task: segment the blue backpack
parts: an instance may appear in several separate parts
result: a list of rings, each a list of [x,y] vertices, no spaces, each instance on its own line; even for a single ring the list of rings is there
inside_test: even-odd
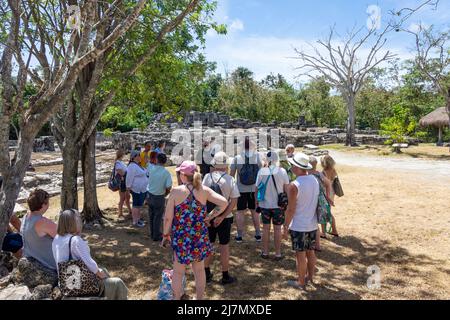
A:
[[[244,185],[250,186],[255,184],[256,182],[257,177],[259,169],[259,168],[258,164],[250,164],[250,159],[246,154],[245,156],[245,161],[240,171],[239,172],[240,183]]]

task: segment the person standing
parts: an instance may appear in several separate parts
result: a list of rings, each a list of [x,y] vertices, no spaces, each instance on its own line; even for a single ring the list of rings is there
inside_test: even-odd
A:
[[[331,188],[329,188],[329,193],[328,195],[330,203],[334,204],[335,196],[334,183],[338,176],[337,172],[335,168],[336,162],[331,156],[327,155],[321,158],[321,165],[323,169],[322,173],[330,182]],[[337,230],[335,217],[332,213],[331,218],[332,222],[331,224],[332,230],[330,234],[335,237],[339,237],[339,234]],[[322,225],[322,238],[327,239],[326,232],[326,225]]]
[[[197,153],[195,158],[195,162],[199,165],[200,169],[200,174],[204,177],[211,172],[211,165],[212,159],[213,157],[211,153],[212,151],[210,147],[210,142],[206,140],[204,140],[202,145],[202,149],[200,149]]]
[[[233,223],[233,215],[232,211],[236,207],[238,199],[240,195],[235,179],[228,174],[229,164],[227,155],[223,152],[218,152],[214,157],[212,164],[212,172],[206,175],[203,180],[203,185],[213,190],[217,189],[224,198],[228,200],[228,205],[224,212],[212,221],[208,229],[210,241],[213,245],[216,241],[217,237],[219,238],[219,244],[220,260],[222,271],[222,278],[221,283],[225,285],[233,283],[237,280],[229,274],[229,266],[230,252],[229,245],[231,232],[231,228]],[[205,261],[206,283],[212,282],[213,276],[209,267],[213,261],[213,255],[210,255]]]
[[[237,176],[237,183],[240,194],[237,205],[236,221],[237,225],[237,234],[235,239],[237,243],[242,243],[245,231],[245,213],[249,210],[251,214],[255,230],[255,240],[260,243],[262,239],[261,234],[259,214],[256,211],[256,197],[255,199],[256,182],[257,176],[260,169],[263,165],[262,160],[260,156],[255,149],[255,144],[250,141],[249,137],[246,137],[245,139],[243,152],[235,157],[230,168],[230,175],[233,177]]]
[[[140,153],[140,160],[139,165],[140,163],[141,167],[146,168],[150,160],[152,145],[150,141],[147,141],[144,146],[144,150],[141,152]],[[139,148],[138,150],[140,150]]]
[[[131,214],[130,195],[127,191],[126,186],[126,179],[127,165],[123,161],[123,157],[125,156],[125,152],[123,149],[119,149],[116,153],[115,165],[114,169],[116,174],[118,174],[121,178],[121,182],[120,186],[119,195],[118,214],[119,218],[125,218],[123,214],[123,209],[124,203],[128,209],[130,215]]]
[[[132,220],[133,226],[140,228],[146,226],[141,217],[141,209],[143,208],[144,204],[147,194],[147,188],[148,182],[147,171],[140,164],[141,160],[141,156],[138,150],[133,150],[131,153],[131,160],[127,168],[126,183],[126,187],[127,191],[132,197]]]
[[[162,241],[162,236],[161,228],[162,226],[162,219],[165,208],[165,197],[170,193],[172,186],[172,178],[170,173],[165,167],[167,160],[167,156],[163,153],[159,153],[157,156],[157,164],[151,167],[149,163],[148,172],[149,176],[147,189],[148,193],[148,208],[149,220],[150,236],[153,241]]]
[[[278,198],[280,193],[286,192],[289,182],[289,178],[285,169],[281,168],[277,165],[279,159],[278,154],[274,151],[269,151],[266,156],[268,166],[259,171],[256,183],[257,188],[256,193],[257,201],[258,201],[258,194],[262,195],[258,203],[258,207],[261,212],[261,218],[263,225],[263,236],[262,234],[263,249],[260,256],[264,259],[269,258],[269,247],[271,227],[273,223],[274,233],[275,259],[278,261],[282,259],[281,250],[282,228],[285,221],[285,214],[284,209],[280,208],[278,202]]]
[[[298,178],[288,186],[288,207],[286,213],[286,219],[283,232],[283,236],[286,240],[289,232],[291,236],[292,248],[296,253],[296,260],[298,277],[297,281],[289,281],[288,285],[298,289],[305,290],[307,281],[313,282],[316,263],[315,249],[317,229],[318,229],[317,210],[318,201],[320,188],[317,179],[312,175],[308,175],[308,171],[313,168],[309,163],[309,157],[302,153],[297,153],[289,160],[293,167],[292,169]]]
[[[158,142],[157,146],[154,150],[157,154],[164,153],[165,148],[166,146],[166,142],[162,140]]]
[[[211,253],[211,245],[208,232],[207,224],[213,219],[222,214],[228,205],[228,201],[223,197],[209,188],[202,185],[202,179],[200,173],[197,172],[197,165],[191,161],[184,161],[176,170],[180,172],[180,178],[183,184],[171,190],[167,204],[164,221],[164,229],[163,240],[161,244],[164,247],[170,243],[174,254],[174,260],[172,285],[174,296],[174,300],[180,300],[182,293],[182,281],[185,274],[186,266],[192,265],[196,283],[196,296],[197,300],[203,300],[206,283],[204,265],[204,261]],[[206,205],[208,201],[217,206],[212,213],[208,214]]]
[[[319,218],[319,225],[320,223],[325,231],[327,222],[332,220],[331,215],[331,206],[334,206],[334,202],[330,199],[331,189],[332,189],[331,182],[327,179],[323,173],[317,171],[317,167],[318,161],[314,156],[310,156],[310,163],[312,167],[308,174],[315,176],[319,183],[320,187],[320,193],[324,192],[323,193],[324,200],[322,205],[326,208],[327,215]],[[322,252],[321,247],[320,240],[322,236],[320,232],[317,232],[316,239],[316,243],[315,252]],[[322,194],[319,197],[319,205],[320,203]]]

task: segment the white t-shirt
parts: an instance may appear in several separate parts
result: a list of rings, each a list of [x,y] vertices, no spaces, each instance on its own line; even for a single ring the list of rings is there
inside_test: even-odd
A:
[[[143,168],[135,162],[131,162],[128,167],[127,170],[126,185],[127,189],[131,189],[132,192],[137,193],[146,193],[147,191],[148,179],[148,175],[147,170]]]
[[[240,197],[240,193],[237,185],[235,179],[231,176],[223,172],[215,171],[211,173],[204,176],[203,183],[204,186],[211,187],[213,183],[212,179],[219,185],[222,193],[222,196],[228,200],[235,199]],[[230,213],[226,218],[232,218],[234,214]]]
[[[259,170],[257,178],[256,186],[258,186],[262,183],[267,183],[266,187],[265,200],[258,203],[260,207],[266,209],[274,209],[279,208],[278,203],[278,194],[284,192],[284,186],[290,183],[288,175],[285,169],[276,166],[272,166],[269,168],[266,167]],[[269,176],[273,174],[276,184],[276,189],[272,177]]]
[[[116,173],[118,170],[122,170],[125,174],[127,171],[127,165],[123,162],[119,160],[115,162],[115,167]]]
[[[299,176],[293,183],[298,189],[296,209],[293,219],[289,227],[290,230],[301,232],[309,232],[317,230],[318,223],[316,210],[317,210],[319,191],[319,184],[316,178],[312,174],[307,176]]]

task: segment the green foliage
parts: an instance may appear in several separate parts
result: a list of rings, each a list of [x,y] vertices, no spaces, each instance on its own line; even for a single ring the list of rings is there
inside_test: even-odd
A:
[[[400,143],[405,142],[405,136],[417,136],[417,124],[416,120],[412,114],[410,109],[401,104],[392,106],[393,116],[385,119],[381,124],[382,133],[389,136],[391,138],[385,144]]]
[[[112,136],[114,132],[112,129],[106,128],[108,129],[103,130],[103,133],[105,137],[112,137]]]

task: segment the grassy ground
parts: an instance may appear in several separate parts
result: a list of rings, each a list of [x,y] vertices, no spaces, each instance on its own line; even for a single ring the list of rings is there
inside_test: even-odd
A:
[[[305,293],[300,293],[286,286],[286,281],[295,278],[295,261],[288,242],[283,243],[284,260],[280,262],[259,259],[260,245],[253,240],[253,232],[249,226],[246,241],[242,244],[231,243],[231,273],[238,278],[238,283],[224,288],[217,281],[207,287],[206,297],[210,299],[450,299],[450,220],[448,214],[449,179],[424,173],[414,174],[392,170],[339,166],[340,177],[346,196],[338,200],[334,210],[341,238],[322,242],[323,252],[318,255],[318,266],[317,283]],[[170,254],[148,238],[148,229],[135,230],[127,223],[113,221],[111,226],[107,226],[104,230],[86,232],[95,259],[114,275],[122,277],[130,289],[130,299],[155,299],[163,268],[170,268]],[[102,187],[99,191],[100,206],[107,211],[109,217],[115,220],[117,195]],[[367,268],[375,264],[381,268],[381,289],[373,291],[367,288]],[[194,295],[193,274],[188,273],[188,294]],[[216,275],[215,280],[219,280],[220,267],[217,260],[212,269]],[[56,212],[58,197],[52,200],[52,214]]]
[[[434,144],[421,144],[418,146],[411,146],[406,149],[402,149],[402,152],[399,154],[393,152],[391,146],[371,146],[365,145],[357,147],[347,147],[341,144],[333,144],[331,145],[326,145],[319,147],[322,149],[339,151],[344,152],[355,152],[361,154],[379,156],[405,157],[414,158],[428,159],[435,160],[450,160],[450,153],[449,148],[443,147],[438,147]]]

